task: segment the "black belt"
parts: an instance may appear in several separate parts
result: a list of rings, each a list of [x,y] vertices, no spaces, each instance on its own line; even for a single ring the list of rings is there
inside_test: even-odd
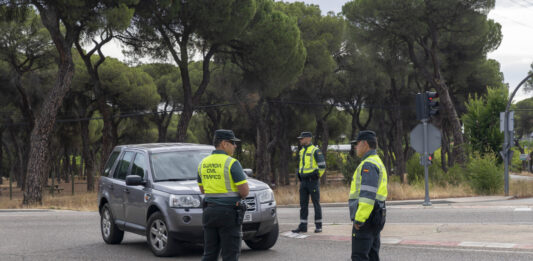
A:
[[[233,208],[236,206],[230,205],[224,205],[208,202],[207,202],[206,206],[209,207],[220,207]]]

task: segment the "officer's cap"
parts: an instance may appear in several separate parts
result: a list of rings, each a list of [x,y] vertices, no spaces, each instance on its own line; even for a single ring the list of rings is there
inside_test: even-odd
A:
[[[232,130],[231,130],[220,129],[215,131],[214,139],[217,140],[227,140],[236,141],[241,141],[240,139],[236,138]]]
[[[312,139],[312,133],[310,132],[303,132],[296,138],[301,139],[307,137],[311,137]]]
[[[371,141],[377,141],[375,132],[370,130],[359,131],[357,138],[356,139],[351,141],[352,144],[354,144],[362,140]]]

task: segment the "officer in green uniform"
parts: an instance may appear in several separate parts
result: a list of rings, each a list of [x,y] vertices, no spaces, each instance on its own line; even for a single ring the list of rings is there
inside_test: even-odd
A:
[[[322,213],[320,203],[319,178],[324,174],[326,166],[325,158],[320,149],[312,144],[312,132],[302,132],[298,138],[302,148],[299,153],[299,160],[298,177],[301,182],[299,190],[300,196],[300,223],[297,229],[291,231],[294,233],[307,232],[308,204],[310,195],[313,204],[315,215],[315,233],[319,233],[322,232]]]
[[[242,221],[242,215],[238,215],[237,207],[239,203],[240,199],[244,199],[249,193],[249,187],[241,165],[238,160],[231,157],[236,147],[235,142],[239,141],[231,130],[216,130],[214,137],[214,146],[217,148],[211,154],[202,160],[198,167],[198,184],[201,192],[205,195],[203,217],[204,241],[204,251],[202,260],[206,261],[211,260],[217,260],[221,251],[223,261],[230,260],[238,260],[240,253],[242,241],[242,235],[241,231]]]
[[[377,144],[377,140],[375,132],[367,130],[359,132],[357,139],[351,142],[354,146],[358,157],[362,159],[353,176],[350,189],[349,200],[350,217],[353,222],[352,237],[352,252],[351,256],[352,260],[379,260],[380,237],[380,233],[385,223],[386,213],[385,202],[387,195],[387,172],[383,163],[376,152]]]

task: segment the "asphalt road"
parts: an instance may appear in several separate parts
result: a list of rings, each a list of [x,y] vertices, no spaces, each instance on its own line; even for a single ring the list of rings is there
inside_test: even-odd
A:
[[[162,260],[153,256],[147,245],[144,237],[127,233],[121,245],[107,245],[102,241],[99,228],[99,214],[94,212],[56,211],[20,211],[10,212],[0,211],[0,260]],[[435,222],[529,224],[533,224],[533,211],[517,211],[513,206],[504,206],[487,203],[474,206],[438,206],[428,209],[405,206],[389,206],[389,223],[428,223]],[[533,250],[508,250],[494,249],[393,245],[382,245],[381,260],[533,260]],[[251,251],[243,243],[242,260],[349,260],[351,242],[309,239],[294,239],[280,236],[278,243],[269,251]],[[346,207],[323,207],[325,223],[343,224],[347,221]],[[290,230],[298,220],[298,208],[279,208],[281,232]],[[171,260],[200,260],[202,251],[201,247],[191,247],[187,253]]]

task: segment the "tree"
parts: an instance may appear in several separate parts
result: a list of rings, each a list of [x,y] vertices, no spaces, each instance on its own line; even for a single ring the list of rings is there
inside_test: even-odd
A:
[[[137,6],[132,26],[119,38],[131,48],[131,54],[138,54],[147,55],[157,59],[166,59],[169,55],[179,67],[181,78],[181,87],[183,91],[182,110],[177,128],[176,141],[185,141],[189,122],[192,116],[194,107],[199,104],[200,100],[206,89],[210,80],[210,63],[215,54],[224,48],[232,44],[244,31],[253,18],[256,11],[256,0],[220,0],[198,1],[173,1],[163,0],[159,1],[143,0]],[[202,55],[202,79],[194,92],[190,77],[189,68],[191,57],[196,51]]]
[[[167,134],[168,128],[177,105],[182,98],[182,93],[175,86],[180,85],[180,77],[174,65],[168,64],[155,63],[153,64],[149,64],[141,65],[139,68],[150,75],[154,81],[157,87],[157,91],[161,99],[158,105],[152,108],[152,115],[149,119],[156,124],[158,129],[158,142],[166,142],[168,138]]]
[[[90,77],[90,86],[97,103],[99,111],[103,118],[102,142],[101,161],[102,165],[98,169],[103,170],[104,164],[116,143],[113,143],[113,133],[117,131],[113,127],[110,109],[107,104],[108,100],[108,94],[102,89],[99,72],[99,68],[106,59],[101,49],[102,47],[113,39],[116,33],[125,30],[130,24],[131,19],[133,15],[133,10],[132,6],[138,2],[138,0],[121,0],[119,1],[114,1],[111,8],[102,10],[102,19],[94,19],[86,21],[85,29],[80,32],[80,37],[78,37],[74,43],[79,54],[87,69],[87,72]],[[95,45],[87,52],[83,49],[82,45],[83,40],[90,42]],[[92,189],[92,184],[87,183]],[[88,126],[84,125],[85,131]]]
[[[239,38],[239,45],[233,46],[232,61],[240,67],[243,73],[242,84],[239,88],[236,97],[242,110],[255,125],[256,134],[255,139],[255,166],[257,175],[261,179],[271,181],[271,171],[272,159],[271,154],[279,137],[272,135],[273,105],[269,101],[278,97],[283,89],[290,87],[303,70],[306,53],[300,34],[295,17],[290,17],[279,11],[273,10],[273,1],[263,1],[259,7],[256,15],[246,34]]]
[[[441,109],[445,117],[450,123],[453,131],[455,160],[459,163],[464,163],[466,159],[460,122],[453,102],[450,96],[450,90],[443,72],[443,62],[446,58],[445,42],[456,41],[462,37],[468,37],[467,43],[482,53],[495,48],[500,44],[495,39],[501,38],[498,25],[487,19],[487,12],[494,7],[494,1],[487,1],[483,0],[471,1],[448,0],[444,1],[436,0],[423,0],[395,1],[389,0],[379,1],[357,0],[350,2],[343,6],[343,12],[352,23],[371,34],[374,38],[386,43],[390,37],[397,37],[402,41],[406,48],[409,57],[422,78],[439,93]]]
[[[55,2],[57,1],[32,0],[31,4],[37,8],[43,24],[49,32],[59,56],[57,78],[55,84],[44,101],[40,112],[35,119],[35,125],[30,138],[31,143],[30,156],[28,164],[27,181],[25,185],[23,204],[28,205],[42,202],[42,189],[48,173],[48,160],[50,138],[52,134],[58,110],[62,103],[63,99],[69,90],[74,73],[74,65],[72,57],[72,47],[84,29],[94,21],[100,19],[106,19],[106,15],[112,15],[111,10],[121,4],[116,2],[84,0]]]
[[[500,112],[504,111],[507,103],[508,91],[506,88],[499,87],[501,88],[488,88],[487,96],[481,97],[475,96],[470,98],[466,105],[467,109],[467,113],[463,116],[463,120],[465,128],[465,136],[474,151],[478,152],[482,155],[489,153],[498,156],[502,146],[503,140],[503,134],[499,128],[499,118]]]
[[[314,114],[316,122],[315,138],[315,142],[321,142],[320,147],[324,155],[327,155],[327,149],[330,137],[329,134],[328,119],[335,107],[334,101],[339,84],[334,73],[338,67],[336,63],[335,56],[339,54],[343,38],[345,22],[341,16],[329,12],[326,16],[322,16],[319,7],[315,5],[306,5],[300,2],[292,3],[284,3],[278,2],[276,5],[277,8],[290,16],[298,19],[298,25],[307,54],[304,69],[296,84],[295,92],[299,94],[299,99],[309,103],[308,107],[303,109]],[[326,180],[324,175],[323,182]]]
[[[27,82],[27,75],[35,74],[36,71],[48,67],[53,61],[53,54],[52,43],[48,33],[41,23],[40,18],[33,9],[26,6],[12,6],[12,11],[19,15],[0,21],[0,59],[7,62],[10,71],[9,80],[19,95],[15,99],[16,103],[23,117],[25,124],[21,126],[23,131],[17,136],[21,136],[20,142],[21,146],[16,146],[19,164],[18,168],[21,184],[19,185],[24,185],[30,147],[30,137],[35,121],[35,107],[42,99],[33,95],[36,86],[28,85],[24,85],[23,82]]]

